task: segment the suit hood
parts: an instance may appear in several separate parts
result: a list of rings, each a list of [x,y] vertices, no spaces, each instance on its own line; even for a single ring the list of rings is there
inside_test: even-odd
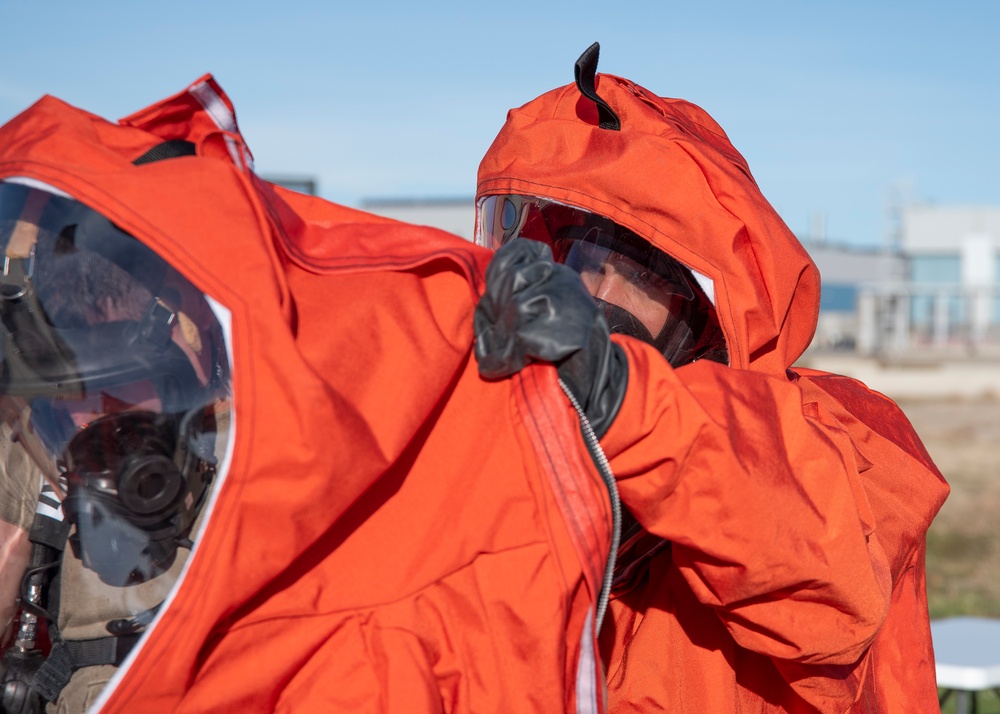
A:
[[[492,194],[512,193],[538,196],[589,210],[617,222],[712,281],[719,318],[728,344],[731,366],[781,374],[804,352],[813,337],[818,315],[820,283],[818,270],[798,240],[761,193],[746,162],[717,123],[702,108],[681,99],[660,97],[627,79],[600,73],[595,79],[596,91],[620,121],[620,129],[603,127],[597,104],[575,84],[557,88],[512,111],[479,166],[477,200]]]

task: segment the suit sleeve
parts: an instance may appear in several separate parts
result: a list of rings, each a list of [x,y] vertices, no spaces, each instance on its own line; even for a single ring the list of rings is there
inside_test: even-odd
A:
[[[854,663],[866,651],[887,614],[895,573],[910,559],[897,553],[900,538],[882,539],[861,473],[871,466],[849,433],[851,426],[833,413],[823,399],[806,398],[797,381],[700,361],[674,371],[658,353],[639,342],[617,338],[629,356],[630,383],[620,414],[602,441],[616,477],[621,499],[646,530],[673,542],[673,560],[699,601],[714,609],[740,647],[779,659],[806,664],[840,665]],[[913,519],[912,530],[921,537],[943,496]]]

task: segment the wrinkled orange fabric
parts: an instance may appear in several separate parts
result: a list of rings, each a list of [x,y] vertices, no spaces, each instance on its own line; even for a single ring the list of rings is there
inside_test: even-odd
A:
[[[229,100],[209,76],[182,92],[115,124],[47,96],[0,129],[0,178],[25,177],[59,189],[102,213],[154,249],[230,312],[234,415],[232,460],[217,482],[207,519],[181,581],[146,636],[106,689],[97,710],[104,712],[603,712],[603,674],[598,664],[595,607],[611,542],[611,507],[608,493],[584,445],[578,420],[549,365],[533,365],[512,379],[489,383],[479,377],[473,355],[472,315],[490,253],[454,236],[381,218],[272,186],[255,176]],[[132,161],[165,140],[191,140],[198,154],[134,166]]]
[[[791,367],[809,344],[817,322],[820,282],[816,266],[758,189],[746,163],[717,124],[703,109],[682,100],[662,98],[622,77],[597,75],[597,92],[620,118],[621,131],[600,128],[596,106],[571,83],[513,110],[480,165],[477,197],[511,193],[551,198],[610,218],[714,281],[714,299],[730,352],[731,366],[699,361],[675,370],[650,346],[616,335],[630,357],[630,380],[622,412],[603,439],[623,502],[646,530],[620,548],[611,617],[600,634],[612,712],[930,712],[938,709],[925,589],[925,533],[949,489],[904,415],[892,401],[849,378]]]

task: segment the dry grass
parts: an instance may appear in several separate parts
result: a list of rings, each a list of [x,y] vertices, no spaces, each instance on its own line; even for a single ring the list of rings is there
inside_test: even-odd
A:
[[[932,525],[928,535],[928,596],[931,618],[959,615],[1000,617],[1000,532],[997,527],[1000,497],[1000,399],[972,400],[900,400],[900,405],[910,419],[931,455],[951,486],[951,493]],[[979,714],[1000,714],[1000,697],[994,690],[979,693]],[[942,708],[943,714],[954,714],[956,704],[954,695]]]
[[[1000,497],[1000,400],[986,399],[973,401],[901,401],[900,405],[909,417],[932,457],[950,484],[952,492],[934,522],[928,535],[928,592],[931,614],[934,618],[960,614],[1000,617],[1000,534],[997,527]]]

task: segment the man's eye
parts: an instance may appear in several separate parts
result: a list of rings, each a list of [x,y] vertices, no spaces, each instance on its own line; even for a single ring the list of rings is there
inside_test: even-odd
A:
[[[637,285],[641,284],[644,279],[645,271],[633,264],[627,263],[623,261],[618,261],[615,266],[616,272],[625,280],[630,283]]]

